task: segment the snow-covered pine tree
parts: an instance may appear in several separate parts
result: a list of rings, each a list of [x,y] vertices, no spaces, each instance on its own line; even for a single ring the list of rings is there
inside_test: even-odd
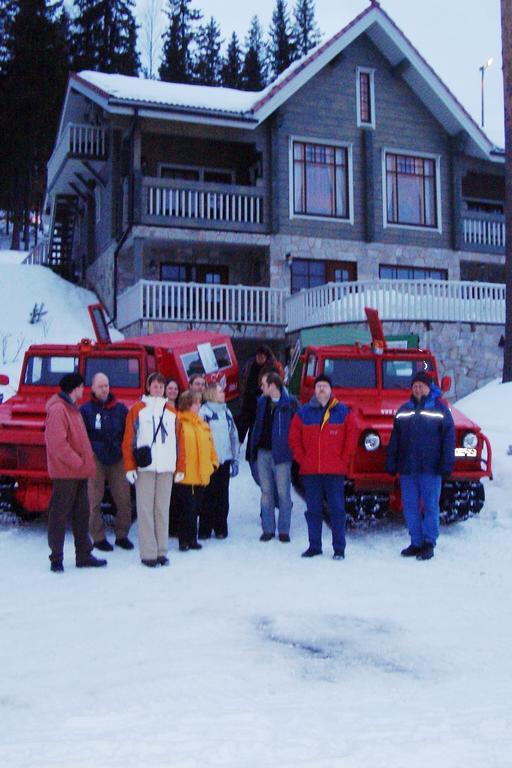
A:
[[[293,43],[292,32],[286,0],[276,0],[276,5],[272,15],[272,19],[268,34],[269,38],[268,48],[269,62],[269,67],[272,73],[272,77],[276,77],[289,66],[296,57]]]
[[[315,19],[315,4],[314,0],[297,0],[293,13],[294,19],[292,34],[296,58],[302,57],[321,42],[322,35]]]
[[[192,48],[196,35],[194,24],[202,18],[201,11],[190,8],[192,0],[169,0],[169,5],[166,11],[169,20],[169,24],[164,37],[163,57],[159,72],[160,78],[165,81],[183,83],[192,83],[194,78]]]
[[[220,51],[222,43],[220,29],[215,19],[211,17],[208,23],[199,27],[196,37],[196,46],[194,60],[194,82],[201,85],[216,86],[220,85],[221,81],[221,70],[222,62]]]
[[[266,53],[261,24],[256,14],[252,19],[248,33],[245,42],[245,51],[242,72],[242,81],[241,86],[243,90],[256,91],[263,89],[267,81]]]
[[[75,15],[72,22],[72,65],[75,70],[87,69],[111,73],[130,75],[137,75],[139,70],[139,58],[137,50],[137,26],[133,12],[134,0],[74,0]]]
[[[235,31],[233,32],[228,45],[225,58],[224,58],[221,69],[221,81],[223,86],[236,89],[242,88],[242,54],[238,38]]]

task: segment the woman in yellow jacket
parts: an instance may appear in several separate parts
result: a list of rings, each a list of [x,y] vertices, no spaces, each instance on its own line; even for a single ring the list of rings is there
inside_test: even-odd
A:
[[[180,455],[178,461],[177,472],[180,479],[176,484],[176,495],[180,514],[179,537],[179,551],[198,550],[202,548],[197,539],[197,528],[198,516],[205,487],[209,484],[211,476],[220,464],[213,443],[210,427],[199,415],[202,399],[201,393],[195,393],[188,390],[181,394],[178,401],[178,418],[181,429]]]

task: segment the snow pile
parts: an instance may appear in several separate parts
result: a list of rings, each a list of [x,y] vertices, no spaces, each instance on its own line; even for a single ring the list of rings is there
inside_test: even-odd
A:
[[[0,373],[9,375],[10,386],[0,388],[6,400],[17,389],[24,353],[30,344],[63,343],[76,343],[82,338],[94,338],[94,333],[86,306],[99,301],[93,292],[75,286],[59,277],[46,267],[15,263],[22,253],[26,258],[26,252],[0,251]],[[36,304],[38,309],[43,305],[43,314],[39,322],[31,324],[30,318]],[[111,336],[118,338],[123,337],[115,330]]]

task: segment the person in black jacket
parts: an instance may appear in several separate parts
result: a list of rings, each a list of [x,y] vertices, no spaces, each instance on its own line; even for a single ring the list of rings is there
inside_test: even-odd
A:
[[[81,407],[81,411],[94,454],[96,463],[96,477],[88,480],[88,491],[90,511],[89,525],[94,547],[102,551],[112,551],[113,547],[106,537],[101,507],[106,481],[108,481],[112,497],[116,505],[116,513],[114,523],[116,539],[115,544],[126,551],[134,548],[128,536],[132,514],[130,488],[126,479],[121,447],[125,428],[127,409],[123,403],[118,402],[110,391],[109,378],[103,373],[97,372],[93,378],[91,384],[91,399]]]
[[[386,470],[393,475],[399,472],[403,509],[411,540],[411,544],[400,553],[405,557],[415,557],[420,560],[430,560],[433,556],[439,529],[439,501],[443,478],[449,477],[454,468],[455,428],[450,410],[441,397],[441,392],[427,373],[420,370],[412,379],[412,397],[397,410],[387,454]]]

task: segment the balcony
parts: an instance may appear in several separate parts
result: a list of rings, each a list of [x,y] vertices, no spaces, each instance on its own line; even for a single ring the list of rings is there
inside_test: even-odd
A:
[[[148,177],[142,177],[142,200],[141,223],[149,225],[160,225],[172,227],[181,226],[232,231],[262,233],[268,232],[267,194],[261,188],[250,186],[240,186]]]
[[[285,327],[285,317],[284,304],[286,294],[284,290],[265,287],[238,285],[219,285],[141,280],[118,297],[117,326],[122,329],[138,321],[166,321],[176,323],[199,324],[270,326]]]
[[[505,286],[501,284],[463,281],[405,280],[380,280],[339,283],[331,283],[315,288],[304,290],[289,297],[286,302],[287,332],[293,332],[304,328],[339,323],[366,322],[364,307],[377,308],[382,321],[409,321],[460,322],[502,325],[505,321]]]
[[[48,178],[48,192],[52,189],[57,180],[65,186],[71,172],[71,178],[77,169],[76,165],[80,165],[85,174],[89,176],[99,169],[87,164],[102,162],[107,158],[107,143],[106,130],[100,127],[86,124],[74,124],[70,123],[65,126],[61,139],[54,149],[47,166]],[[70,163],[70,173],[61,173],[68,160],[79,162]],[[70,191],[64,188],[59,188],[59,193],[66,193]]]
[[[503,214],[493,213],[471,212],[465,212],[462,217],[462,249],[471,251],[501,253],[505,253],[505,218]]]

